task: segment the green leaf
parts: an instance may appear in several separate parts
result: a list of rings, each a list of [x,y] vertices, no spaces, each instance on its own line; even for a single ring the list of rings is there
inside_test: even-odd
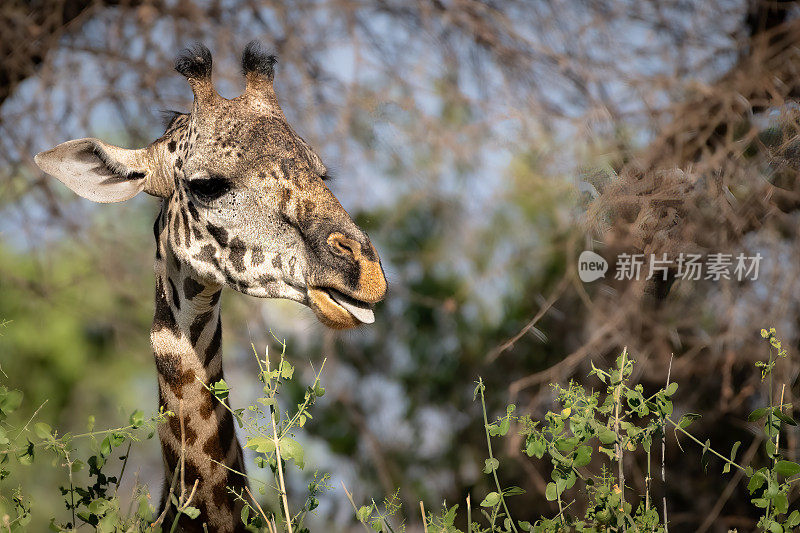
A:
[[[795,510],[786,518],[786,525],[791,528],[793,528],[800,525],[800,511]]]
[[[782,514],[788,512],[788,500],[786,494],[782,492],[777,493],[772,499],[773,504],[777,512]]]
[[[43,422],[35,423],[34,430],[34,434],[41,439],[50,439],[52,432],[52,428],[47,424]]]
[[[736,453],[737,453],[739,446],[740,448],[741,443],[740,441],[736,441],[732,447],[730,455],[730,460],[731,462],[735,462]]]
[[[88,509],[90,513],[100,516],[104,514],[109,507],[109,502],[104,499],[95,499],[89,504]]]
[[[673,382],[668,385],[664,392],[666,396],[670,396],[674,395],[678,388],[678,383]]]
[[[495,458],[485,459],[485,466],[483,471],[487,474],[494,472],[498,468],[499,464],[499,460]]]
[[[510,420],[509,418],[505,418],[500,422],[499,427],[499,435],[503,436],[507,434],[510,428]]]
[[[269,407],[277,404],[276,400],[273,398],[258,398],[257,401],[261,404],[267,407]]]
[[[748,421],[753,422],[757,421],[764,417],[767,412],[767,408],[759,408],[751,412],[748,416]]]
[[[289,362],[284,360],[285,361],[281,361],[280,370],[281,377],[284,379],[291,379],[293,375],[294,368]]]
[[[296,441],[288,437],[285,437],[280,440],[280,445],[281,455],[284,460],[293,459],[298,468],[303,469],[304,467],[304,451],[301,445]]]
[[[601,442],[606,445],[610,444],[615,442],[617,438],[616,432],[604,427],[599,430],[598,435]]]
[[[254,437],[247,440],[246,447],[253,449],[258,453],[268,454],[274,452],[275,448],[275,444],[273,438],[263,437]]]
[[[144,422],[144,413],[140,410],[136,410],[130,415],[129,419],[129,423],[134,429],[142,426]]]
[[[592,451],[591,446],[583,445],[578,447],[577,451],[576,451],[573,465],[577,468],[587,465],[591,460]]]
[[[485,387],[480,380],[474,390],[473,395],[473,399],[474,401],[477,397],[485,388]]]
[[[555,501],[558,496],[558,492],[556,484],[552,482],[547,484],[545,494],[547,501]]]
[[[25,451],[18,455],[18,459],[19,463],[23,465],[28,466],[32,464],[34,459],[34,446],[32,442],[28,441],[27,447],[26,447]]]
[[[785,460],[781,460],[776,463],[775,468],[777,473],[785,477],[790,477],[795,475],[800,474],[800,464],[790,461]]]
[[[747,486],[749,493],[752,494],[761,487],[763,486],[766,480],[763,474],[759,471],[754,474],[751,478]]]
[[[774,416],[783,422],[789,425],[793,426],[797,426],[797,422],[786,414],[782,413],[780,409],[776,408],[773,411]]]
[[[216,397],[222,400],[227,399],[229,392],[229,387],[223,378],[219,381],[211,384],[211,391],[214,395]]]
[[[188,516],[189,518],[194,519],[198,517],[200,513],[200,509],[190,506],[182,510],[182,513]]]
[[[680,419],[678,423],[678,428],[684,429],[697,419],[701,418],[701,415],[693,413],[688,413],[683,415]]]
[[[526,490],[516,486],[512,486],[503,490],[503,495],[505,496],[509,496],[526,494]]]
[[[499,502],[501,497],[499,493],[493,491],[488,494],[480,504],[480,506],[485,507],[493,507]]]
[[[105,457],[111,454],[111,441],[110,436],[106,436],[103,440],[100,446],[100,454]]]
[[[534,438],[530,438],[525,451],[528,456],[535,456],[540,459],[542,458],[546,450],[546,443],[542,439]]]
[[[23,393],[18,390],[6,390],[0,397],[0,411],[7,415],[18,409],[21,404],[23,397]]]
[[[357,512],[357,519],[362,523],[366,522],[372,513],[372,506],[362,506]]]

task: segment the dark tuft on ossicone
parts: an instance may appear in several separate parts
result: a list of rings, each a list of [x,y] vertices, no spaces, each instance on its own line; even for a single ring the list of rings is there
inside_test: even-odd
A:
[[[207,78],[211,76],[212,68],[212,58],[210,50],[201,43],[197,43],[191,47],[183,50],[179,56],[175,59],[175,70],[187,78]]]
[[[265,51],[258,40],[253,40],[246,46],[242,56],[242,70],[245,75],[250,72],[255,72],[266,77],[271,80],[274,76],[274,66],[277,61],[276,56]]]

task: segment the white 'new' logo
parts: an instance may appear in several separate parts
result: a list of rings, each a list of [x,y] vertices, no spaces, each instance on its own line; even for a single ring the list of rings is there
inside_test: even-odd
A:
[[[608,269],[608,263],[603,257],[592,251],[584,251],[579,255],[578,273],[581,280],[586,283],[591,282],[604,277]]]

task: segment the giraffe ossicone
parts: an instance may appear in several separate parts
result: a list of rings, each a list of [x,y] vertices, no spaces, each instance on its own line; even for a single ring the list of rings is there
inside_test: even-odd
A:
[[[231,99],[221,98],[212,85],[212,53],[201,44],[184,51],[175,62],[175,69],[187,79],[195,96],[191,112],[174,116],[161,137],[142,149],[124,149],[93,138],[68,141],[35,156],[37,165],[78,194],[96,202],[120,202],[143,192],[161,198],[161,209],[154,224],[156,285],[155,310],[151,336],[158,375],[160,405],[177,414],[159,428],[167,481],[183,463],[182,480],[189,486],[198,481],[193,503],[201,512],[197,520],[181,515],[179,525],[185,531],[235,531],[244,530],[239,518],[240,504],[230,490],[246,486],[241,448],[236,438],[232,416],[202,385],[222,379],[220,292],[225,286],[256,297],[289,299],[310,307],[322,323],[337,330],[374,322],[373,305],[384,298],[387,285],[378,254],[366,234],[354,222],[324,182],[328,171],[316,153],[288,124],[273,89],[275,59],[254,42],[245,47],[241,63],[247,86],[241,96]],[[162,507],[169,502],[170,485],[165,485]]]

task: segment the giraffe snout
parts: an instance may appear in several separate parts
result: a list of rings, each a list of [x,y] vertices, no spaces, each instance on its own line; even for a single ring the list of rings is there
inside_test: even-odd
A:
[[[376,303],[385,297],[387,286],[385,276],[376,251],[368,240],[363,244],[356,240],[348,237],[339,232],[333,232],[328,237],[327,241],[332,253],[344,258],[358,267],[357,287],[354,287],[355,291],[352,295],[362,301],[369,303]]]

